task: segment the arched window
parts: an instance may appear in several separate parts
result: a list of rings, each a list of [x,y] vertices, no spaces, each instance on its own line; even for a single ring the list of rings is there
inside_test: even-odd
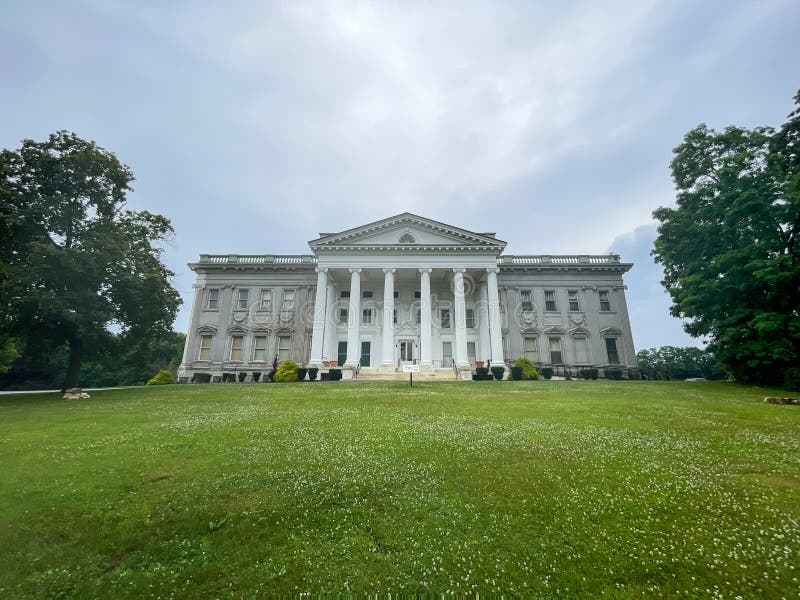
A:
[[[402,244],[413,244],[415,243],[415,239],[410,233],[406,232],[399,238],[399,243]]]

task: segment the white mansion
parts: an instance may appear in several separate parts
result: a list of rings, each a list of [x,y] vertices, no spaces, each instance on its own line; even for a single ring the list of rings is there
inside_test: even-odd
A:
[[[523,355],[541,367],[569,368],[634,369],[636,364],[622,275],[633,266],[615,255],[519,256],[503,254],[506,244],[491,233],[473,232],[407,213],[336,233],[322,233],[309,244],[312,255],[200,255],[199,261],[188,266],[196,273],[195,293],[184,354],[178,375],[185,383],[201,372],[218,381],[227,372],[248,380],[271,369],[275,356],[310,366],[342,368],[345,378],[399,370],[404,363],[420,364],[420,369],[467,378],[476,364],[504,365]]]

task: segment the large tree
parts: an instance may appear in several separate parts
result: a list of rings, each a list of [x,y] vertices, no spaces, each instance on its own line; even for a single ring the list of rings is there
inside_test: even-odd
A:
[[[82,359],[87,348],[107,336],[108,328],[118,329],[132,340],[141,340],[170,331],[181,299],[169,281],[173,274],[161,262],[164,243],[174,234],[169,220],[159,214],[125,209],[126,195],[134,178],[130,169],[110,152],[69,132],[59,131],[44,141],[24,140],[19,149],[0,152],[0,227],[5,237],[0,244],[0,290],[3,333],[18,337],[23,347],[27,343],[46,343],[54,350],[66,343],[70,353],[64,388],[77,385]]]
[[[800,114],[799,108],[778,131],[765,127],[750,129],[730,126],[720,133],[702,124],[689,132],[675,150],[671,168],[677,191],[677,208],[661,207],[653,213],[660,224],[653,254],[664,267],[664,284],[673,299],[672,314],[688,320],[685,328],[691,335],[709,337],[711,350],[739,380],[795,387],[800,384],[800,255]],[[800,91],[794,101],[800,107]]]

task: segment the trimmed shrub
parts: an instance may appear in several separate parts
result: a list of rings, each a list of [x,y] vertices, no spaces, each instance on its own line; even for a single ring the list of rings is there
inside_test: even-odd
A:
[[[234,373],[223,373],[222,377],[222,381],[223,383],[232,382],[236,382],[236,374]]]
[[[552,378],[553,374],[553,369],[549,367],[543,367],[541,370],[541,374],[544,379],[548,380]]]
[[[800,390],[800,368],[796,367],[788,368],[784,376],[784,381],[786,389],[796,390]]]
[[[489,367],[476,367],[476,380],[489,380]]]
[[[238,381],[240,382],[244,382],[247,376],[247,373],[245,372],[242,372],[238,373]]]
[[[581,378],[585,379],[598,380],[598,369],[594,368],[588,368],[586,369],[581,369],[579,372]]]
[[[257,382],[259,381],[261,376],[261,372],[253,372],[252,375],[252,381]]]
[[[335,368],[330,368],[328,374],[328,379],[331,381],[337,381],[342,379],[342,373],[341,369]]]
[[[212,377],[210,373],[194,373],[191,379],[192,383],[210,383]]]
[[[165,370],[161,370],[147,382],[147,385],[158,385],[175,384],[176,382],[173,376],[169,371]]]
[[[511,379],[518,381],[523,379],[523,367],[515,365],[511,367],[510,372],[511,370]]]
[[[319,373],[319,368],[315,367],[312,367],[308,368],[308,376],[310,381],[314,381],[317,379],[318,371]]]
[[[293,361],[287,359],[281,363],[278,369],[273,376],[273,382],[294,382],[298,380],[298,365]]]
[[[608,380],[621,380],[622,378],[622,371],[620,370],[606,370],[605,373],[605,378]]]
[[[299,367],[298,369],[298,373],[297,377],[298,381],[304,381],[307,373],[308,369],[303,367]]]
[[[533,364],[529,359],[524,357],[521,357],[515,360],[514,367],[522,367],[522,379],[527,380],[539,380],[539,373],[536,368]]]
[[[493,375],[496,380],[502,380],[504,376],[505,368],[503,367],[497,366],[493,366],[490,368]]]

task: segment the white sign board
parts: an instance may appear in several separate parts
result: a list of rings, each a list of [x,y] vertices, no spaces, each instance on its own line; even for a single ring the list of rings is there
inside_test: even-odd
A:
[[[420,370],[419,365],[413,364],[409,364],[411,365],[402,365],[403,372],[406,373],[416,373],[420,372]]]

